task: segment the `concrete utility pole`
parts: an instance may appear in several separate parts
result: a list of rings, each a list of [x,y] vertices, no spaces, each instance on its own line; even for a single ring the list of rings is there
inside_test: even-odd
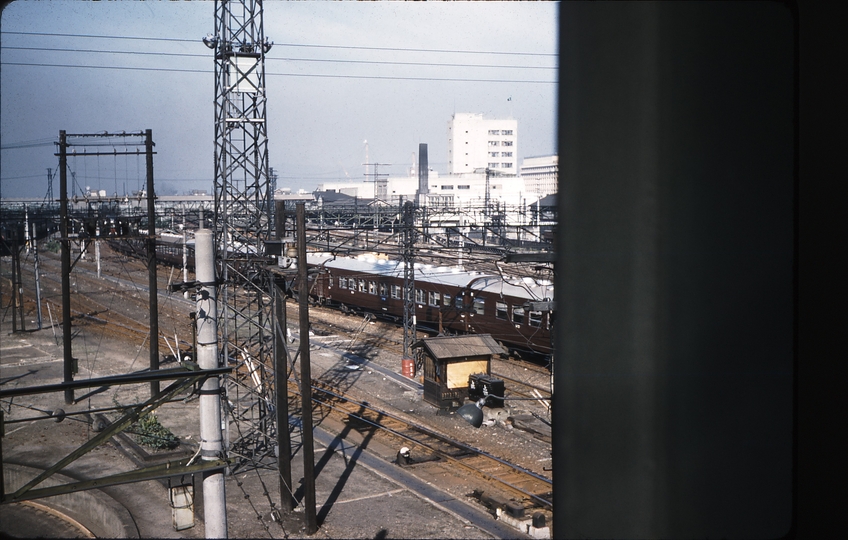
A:
[[[214,257],[215,253],[212,230],[200,229],[196,233],[196,274],[198,283],[201,287],[196,299],[197,363],[201,369],[213,369],[218,367],[217,295]],[[223,442],[221,424],[220,387],[218,377],[209,377],[204,382],[200,392],[200,419],[201,459],[209,461],[223,458]],[[224,476],[222,469],[203,473],[204,521],[206,538],[227,538],[226,498]]]

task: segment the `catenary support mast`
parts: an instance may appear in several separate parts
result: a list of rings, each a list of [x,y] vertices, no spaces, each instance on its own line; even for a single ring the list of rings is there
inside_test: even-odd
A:
[[[270,188],[266,118],[265,55],[272,45],[264,35],[262,0],[215,1],[215,32],[202,40],[214,53],[215,63],[214,174],[214,220],[217,262],[220,268],[219,308],[221,333],[222,362],[236,363],[238,369],[234,372],[239,384],[227,384],[228,399],[234,404],[233,418],[239,419],[239,439],[224,441],[241,456],[239,466],[257,466],[265,460],[274,460],[275,438],[273,434],[274,375],[272,280],[268,271],[265,242],[271,238],[272,192]]]

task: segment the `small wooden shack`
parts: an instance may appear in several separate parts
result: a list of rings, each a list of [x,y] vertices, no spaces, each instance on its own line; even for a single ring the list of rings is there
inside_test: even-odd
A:
[[[475,374],[491,375],[491,358],[504,352],[502,347],[488,333],[479,335],[441,336],[423,339],[413,344],[413,349],[419,349],[418,353],[423,356],[423,396],[425,401],[441,409],[449,409],[461,406],[468,396],[469,376]]]

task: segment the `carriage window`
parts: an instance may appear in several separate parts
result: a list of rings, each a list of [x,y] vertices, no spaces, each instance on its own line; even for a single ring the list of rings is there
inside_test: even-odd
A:
[[[420,289],[415,289],[415,301],[419,303],[424,303],[424,297],[425,299],[424,291]]]
[[[525,311],[523,307],[513,306],[513,322],[516,324],[523,324],[525,317]]]
[[[338,277],[338,284],[339,288],[343,289],[347,288],[347,279],[344,277],[339,276],[341,277]]]
[[[385,283],[380,283],[379,286],[379,295],[384,297],[388,295],[388,285]]]
[[[363,279],[358,279],[358,291],[363,292],[365,292],[365,280]]]
[[[450,307],[451,303],[451,295],[447,294],[443,294],[443,299],[442,297],[443,303],[442,305]]]
[[[464,299],[463,294],[460,294],[456,296],[455,303],[456,308],[461,309],[464,307]]]
[[[400,299],[401,297],[401,287],[398,285],[391,285],[391,298],[396,299]]]
[[[371,294],[376,294],[377,292],[376,282],[374,281],[369,281],[368,286],[368,292]]]
[[[508,320],[507,309],[507,304],[502,302],[496,302],[496,318],[506,320]]]
[[[474,313],[481,315],[485,315],[485,298],[474,298],[473,303],[473,309]]]
[[[438,292],[434,292],[430,291],[428,294],[429,299],[428,300],[429,305],[434,306],[439,306],[440,304],[440,296]]]
[[[542,327],[542,312],[538,311],[529,311],[529,322],[530,326],[537,327]]]

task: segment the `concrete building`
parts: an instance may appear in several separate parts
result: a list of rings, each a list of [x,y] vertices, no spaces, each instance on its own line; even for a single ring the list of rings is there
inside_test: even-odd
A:
[[[507,174],[518,175],[517,119],[485,119],[482,114],[464,113],[455,113],[448,123],[448,173],[453,174],[468,173],[487,168]]]
[[[541,198],[551,194],[557,193],[558,169],[558,155],[542,156],[528,157],[523,160],[520,171],[520,174],[525,184],[525,189],[529,192]]]
[[[419,176],[389,176],[385,181],[386,196],[380,199],[394,205],[407,200],[416,200],[420,206],[437,207],[441,208],[478,206],[482,208],[488,200],[491,205],[502,207],[535,203],[539,197],[525,188],[524,180],[517,176],[490,171],[488,180],[485,172],[471,172],[458,174],[440,175],[435,171],[429,170],[426,193],[420,193]],[[375,199],[375,183],[366,181],[354,182],[346,181],[320,184],[317,191],[343,194],[361,199]]]

